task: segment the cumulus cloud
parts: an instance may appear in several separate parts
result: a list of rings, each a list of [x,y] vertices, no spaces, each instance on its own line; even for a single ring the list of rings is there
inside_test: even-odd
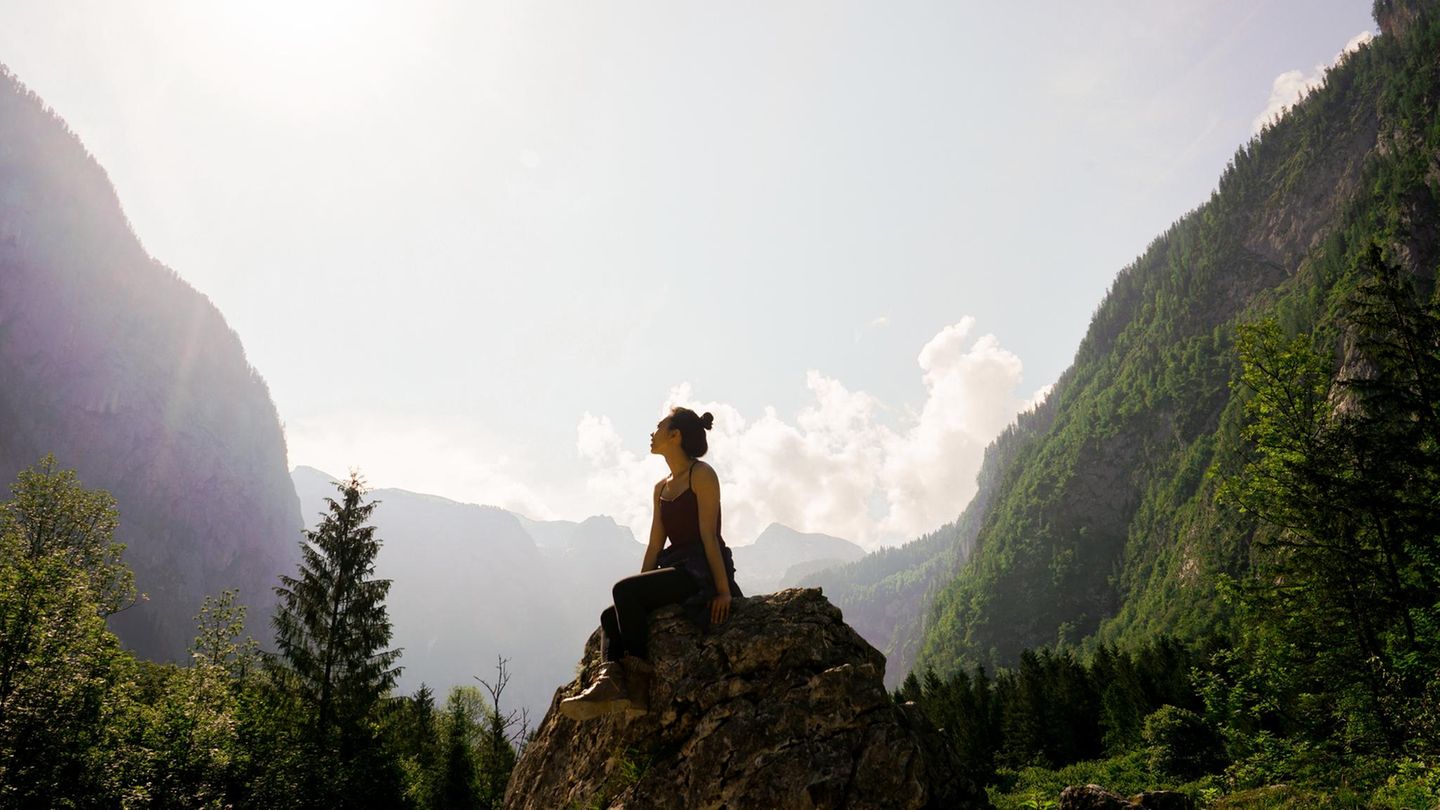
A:
[[[659,414],[678,404],[715,414],[709,457],[721,477],[723,531],[730,543],[749,543],[772,521],[804,531],[825,532],[869,546],[900,543],[955,518],[974,493],[984,448],[1019,412],[1040,399],[1048,388],[1029,397],[1018,394],[1023,364],[991,335],[973,338],[974,320],[968,317],[942,330],[920,350],[917,360],[927,397],[919,409],[899,413],[865,391],[856,391],[814,369],[807,372],[805,384],[813,399],[789,422],[770,407],[751,420],[727,403],[698,400],[688,382],[672,387]],[[643,538],[648,535],[652,511],[649,497],[659,469],[655,461],[627,450],[608,418],[585,414],[577,427],[577,451],[591,464],[588,492]]]
[[[1345,56],[1355,51],[1375,37],[1374,33],[1367,30],[1352,37],[1329,64],[1317,65],[1307,72],[1298,69],[1285,72],[1275,78],[1266,108],[1252,121],[1252,133],[1259,133],[1265,126],[1281,116],[1292,106],[1310,92],[1322,85],[1327,70],[1342,61]]]

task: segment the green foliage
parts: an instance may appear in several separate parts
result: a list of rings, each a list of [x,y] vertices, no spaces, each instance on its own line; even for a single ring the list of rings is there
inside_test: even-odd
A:
[[[1440,499],[1440,311],[1418,294],[1411,281],[1371,248],[1351,252],[1356,272],[1336,309],[1344,328],[1288,337],[1274,318],[1244,328],[1239,345],[1244,369],[1238,384],[1247,390],[1245,436],[1253,448],[1243,469],[1221,487],[1221,496],[1259,519],[1263,530],[1253,540],[1251,570],[1246,578],[1222,582],[1224,596],[1235,608],[1233,644],[1215,653],[1201,679],[1207,717],[1225,737],[1232,782],[1245,788],[1285,781],[1364,793],[1380,784],[1405,785],[1389,764],[1407,753],[1431,759],[1440,746],[1436,731],[1436,695],[1440,693],[1440,582],[1435,565],[1440,524],[1433,505]]]
[[[483,704],[478,690],[473,687],[454,687],[448,697],[444,717],[444,769],[435,806],[442,808],[472,808],[479,805],[481,797],[479,780],[477,746],[481,732],[480,718],[483,713]]]
[[[1036,767],[1050,769],[1136,751],[1146,752],[1143,719],[1163,706],[1198,718],[1190,709],[1176,709],[1174,704],[1199,709],[1202,703],[1191,674],[1205,659],[1204,652],[1163,637],[1130,653],[1101,644],[1087,662],[1071,650],[1025,651],[1018,669],[999,671],[992,679],[983,667],[958,671],[944,680],[930,669],[922,679],[910,674],[895,695],[897,701],[914,701],[942,732],[976,781],[994,784],[1000,771]],[[1222,770],[1224,763],[1207,756],[1205,771],[1179,770],[1171,775],[1189,777]],[[1212,748],[1218,749],[1218,739],[1211,730]],[[1197,731],[1189,739],[1208,739]]]
[[[119,559],[123,548],[112,541],[117,519],[113,500],[106,492],[82,489],[73,470],[56,470],[54,458],[49,456],[22,474],[12,488],[13,498],[0,506],[0,805],[35,805],[79,800],[96,789],[103,769],[94,759],[108,713],[107,695],[124,676],[125,658],[103,618],[130,604],[134,594],[128,569]]]
[[[283,690],[296,695],[295,737],[306,752],[309,765],[300,793],[300,802],[317,804],[373,802],[403,793],[398,765],[385,751],[378,734],[385,697],[398,676],[399,650],[387,650],[392,628],[383,603],[391,582],[372,578],[379,541],[366,521],[378,503],[363,503],[363,482],[354,472],[347,481],[336,484],[341,500],[327,499],[328,510],[315,530],[305,531],[299,577],[282,576],[276,592],[281,602],[274,619],[279,657],[271,673]]]
[[[916,666],[946,673],[964,665],[1017,666],[1021,651],[1056,644],[1137,643],[1163,633],[1194,640],[1223,630],[1232,619],[1213,591],[1221,575],[1244,579],[1251,567],[1250,542],[1266,530],[1253,512],[1239,513],[1235,502],[1214,500],[1218,486],[1244,466],[1245,391],[1229,388],[1241,365],[1234,345],[1242,325],[1270,315],[1288,336],[1307,331],[1336,337],[1349,317],[1348,295],[1368,274],[1357,260],[1374,244],[1386,245],[1414,278],[1430,279],[1440,258],[1432,235],[1440,230],[1440,185],[1434,182],[1433,155],[1440,151],[1440,15],[1431,13],[1412,25],[1405,38],[1382,37],[1343,59],[1301,103],[1237,152],[1209,201],[1178,221],[1117,277],[1078,352],[1046,403],[1052,412],[1037,436],[1012,448],[1013,460],[983,513],[971,556],[951,582],[940,581]]]
[[[385,590],[366,581],[378,542],[362,524],[370,509],[359,503],[358,481],[343,487],[345,505],[333,502],[330,519],[309,535],[318,553],[307,558],[314,566],[290,582],[291,645],[311,652],[311,661],[331,661],[330,711],[321,711],[316,698],[327,691],[286,658],[271,660],[267,667],[245,628],[246,610],[233,590],[203,600],[186,666],[137,661],[106,628],[105,618],[135,600],[130,573],[120,559],[113,497],[80,487],[75,475],[48,458],[21,474],[0,508],[0,806],[239,808],[359,806],[498,808],[526,730],[525,718],[501,711],[501,698],[509,677],[501,658],[496,680],[452,694],[449,718],[438,717],[428,688],[408,699],[390,697],[396,651],[382,650],[389,633],[380,602]],[[303,598],[319,580],[337,586],[321,604],[344,629],[313,622],[324,610],[305,613]],[[464,778],[446,785],[446,743]],[[327,650],[339,640],[351,646]]]
[[[385,736],[391,741],[403,772],[406,789],[405,800],[409,806],[426,808],[436,806],[439,801],[439,780],[442,746],[440,718],[437,713],[432,689],[422,683],[413,696],[400,701],[395,711],[390,714],[391,724]]]
[[[1142,736],[1148,747],[1148,764],[1152,771],[1171,775],[1184,779],[1194,779],[1219,771],[1225,764],[1220,738],[1201,716],[1187,709],[1166,705],[1145,718]]]
[[[441,728],[442,745],[441,760],[431,778],[435,788],[435,807],[474,808],[498,808],[502,806],[510,774],[518,757],[517,745],[522,747],[528,730],[525,719],[502,709],[502,698],[510,677],[504,657],[497,661],[497,675],[493,681],[477,678],[481,687],[454,687],[448,696]]]
[[[252,797],[256,788],[254,739],[250,732],[248,715],[259,698],[255,642],[244,635],[245,606],[238,604],[236,591],[226,591],[218,597],[207,597],[196,620],[197,636],[192,644],[190,666],[159,665],[127,659],[129,671],[105,698],[107,716],[102,744],[108,763],[98,793],[119,798],[123,804],[138,806],[198,807],[230,807]],[[266,768],[274,762],[265,757]]]
[[[1372,806],[1384,808],[1433,808],[1440,805],[1440,763],[1433,759],[1428,761],[1412,758],[1405,758],[1398,762],[1394,771],[1372,797]]]
[[[1033,766],[999,772],[996,783],[989,791],[989,798],[998,810],[1019,810],[1037,807],[1054,807],[1061,792],[1068,786],[1096,784],[1126,796],[1149,790],[1178,790],[1199,801],[1217,791],[1212,780],[1180,782],[1171,774],[1154,770],[1148,766],[1146,753],[1139,750],[1106,759],[1078,762],[1056,769]]]
[[[1427,790],[1413,763],[1433,763],[1440,748],[1440,373],[1440,242],[1440,183],[1434,169],[1440,143],[1440,17],[1432,2],[1385,4],[1398,33],[1384,36],[1343,59],[1302,102],[1238,151],[1209,201],[1176,223],[1116,279],[1075,359],[1050,396],[1051,416],[1037,436],[1013,449],[1013,462],[985,508],[968,562],[937,594],[915,671],[940,675],[907,679],[899,694],[935,713],[958,746],[979,732],[950,730],[962,702],[941,697],[960,674],[986,663],[1002,698],[998,743],[971,755],[978,773],[1017,774],[1021,769],[1144,754],[1148,772],[1181,778],[1226,769],[1210,787],[1242,793],[1280,782],[1299,785],[1274,806],[1296,806],[1322,795],[1326,807],[1403,802],[1402,792]],[[1195,656],[1160,703],[1113,655],[1172,633]],[[1089,669],[1087,682],[1064,658],[1072,648]],[[1258,793],[1236,801],[1269,802]]]

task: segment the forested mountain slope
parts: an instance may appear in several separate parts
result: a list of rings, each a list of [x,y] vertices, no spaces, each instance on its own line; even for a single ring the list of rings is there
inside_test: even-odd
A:
[[[62,468],[75,468],[85,486],[113,492],[121,514],[118,540],[125,544],[137,587],[149,598],[111,619],[122,640],[147,657],[178,658],[194,634],[194,617],[205,595],[236,587],[252,606],[251,627],[266,628],[277,574],[293,569],[301,522],[298,501],[288,478],[283,434],[265,383],[246,360],[241,343],[212,303],[147,254],[131,229],[107,175],[63,122],[4,68],[0,66],[0,479],[8,481],[50,452]]]
[[[1033,437],[1015,443],[1009,465],[986,465],[995,486],[965,514],[978,513],[973,548],[958,575],[943,583],[928,614],[916,665],[949,672],[965,664],[1014,665],[1023,649],[1101,640],[1135,642],[1163,633],[1194,637],[1209,631],[1223,616],[1215,588],[1220,575],[1245,571],[1256,526],[1248,517],[1216,503],[1217,486],[1243,465],[1242,419],[1244,390],[1230,385],[1237,375],[1236,326],[1271,315],[1290,333],[1336,329],[1334,313],[1366,271],[1361,260],[1375,246],[1428,291],[1436,276],[1440,212],[1440,44],[1434,2],[1395,1],[1375,5],[1382,35],[1329,71],[1324,84],[1237,152],[1209,200],[1179,220],[1115,279],[1074,359],[1043,407],[1052,411]]]
[[[973,550],[974,542],[1000,484],[1017,454],[1047,428],[1055,410],[1050,399],[1023,415],[985,450],[976,494],[957,520],[898,548],[883,549],[851,563],[830,567],[799,580],[802,587],[821,587],[832,602],[842,609],[848,623],[886,656],[885,684],[894,689],[912,669],[925,633],[936,591],[956,577]]]

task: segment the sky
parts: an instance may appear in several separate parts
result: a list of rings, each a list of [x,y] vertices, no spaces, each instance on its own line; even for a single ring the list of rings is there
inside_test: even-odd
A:
[[[1210,2],[456,2],[0,0],[0,61],[58,112],[106,170],[145,248],[218,305],[269,386],[285,428],[290,462],[340,474],[357,467],[371,483],[505,507],[542,520],[607,514],[647,536],[652,485],[668,471],[647,449],[649,432],[672,403],[715,413],[709,460],[720,474],[726,542],[745,545],[772,521],[876,547],[904,542],[954,519],[972,496],[984,447],[1065,370],[1112,278],[1172,222],[1207,199],[1233,152],[1375,29],[1368,0],[1214,0]]]

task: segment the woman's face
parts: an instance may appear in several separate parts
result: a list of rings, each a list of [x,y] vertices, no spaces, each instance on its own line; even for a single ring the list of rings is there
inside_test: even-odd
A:
[[[667,417],[659,422],[650,437],[650,453],[655,454],[662,454],[667,447],[674,446],[678,447],[680,442],[680,432],[669,428],[669,418]]]

